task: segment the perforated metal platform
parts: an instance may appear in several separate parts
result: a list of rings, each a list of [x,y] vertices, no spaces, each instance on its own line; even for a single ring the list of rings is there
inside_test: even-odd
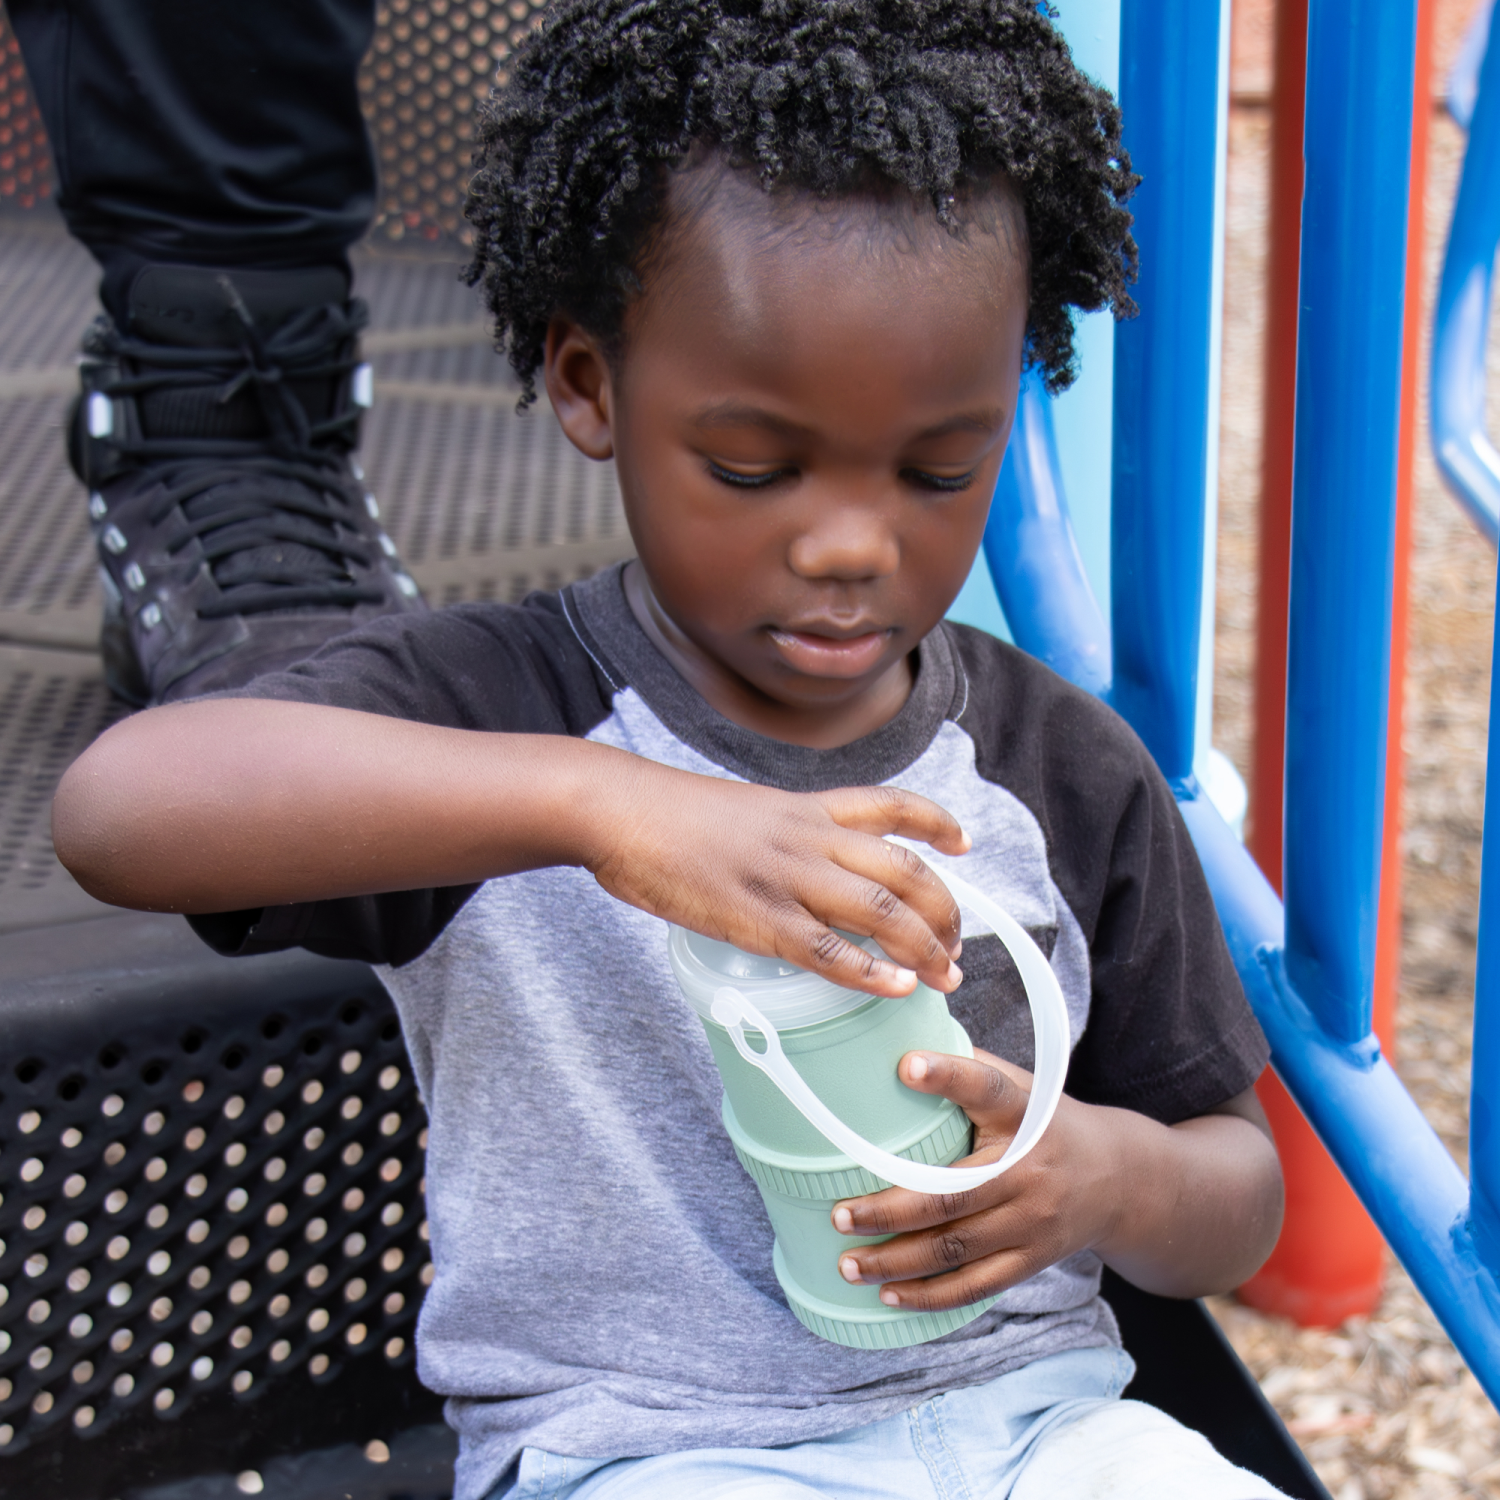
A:
[[[476,296],[458,280],[459,251],[377,249],[358,253],[356,291],[372,304],[372,328],[365,345],[376,371],[377,404],[367,422],[360,456],[388,529],[429,599],[437,605],[472,599],[517,600],[532,588],[551,588],[585,576],[632,553],[611,466],[588,462],[568,444],[545,402],[521,415],[508,367],[493,351]],[[101,911],[55,863],[47,829],[51,792],[64,767],[119,713],[104,690],[95,653],[101,604],[82,491],[63,459],[62,425],[76,379],[71,360],[95,308],[95,267],[48,210],[0,218],[0,931],[96,916]]]

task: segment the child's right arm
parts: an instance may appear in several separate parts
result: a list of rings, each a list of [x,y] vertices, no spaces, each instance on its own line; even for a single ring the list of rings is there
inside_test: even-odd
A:
[[[608,892],[655,915],[879,994],[905,994],[919,978],[946,993],[958,984],[959,913],[947,891],[919,860],[882,837],[897,833],[955,855],[969,846],[954,818],[927,799],[889,787],[801,795],[672,769],[613,748],[566,736],[489,733],[438,727],[346,709],[259,699],[214,699],[144,711],[109,730],[65,773],[53,806],[53,835],[59,857],[88,892],[109,903],[146,910],[210,913],[473,882],[550,865],[583,865]],[[832,931],[833,926],[875,937],[898,965],[880,963]]]

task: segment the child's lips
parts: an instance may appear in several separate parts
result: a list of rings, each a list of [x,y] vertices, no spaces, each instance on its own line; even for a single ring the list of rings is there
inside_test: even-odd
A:
[[[768,633],[785,660],[799,671],[817,676],[856,677],[871,669],[885,650],[890,634],[889,630],[874,630],[850,637],[838,637],[806,631],[773,629]]]

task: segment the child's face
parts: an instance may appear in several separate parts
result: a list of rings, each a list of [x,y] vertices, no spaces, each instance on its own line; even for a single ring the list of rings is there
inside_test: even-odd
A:
[[[767,194],[755,183],[712,162],[676,175],[668,223],[641,272],[643,288],[625,317],[623,352],[611,368],[590,336],[560,317],[550,329],[546,372],[549,395],[571,439],[592,457],[614,456],[628,518],[654,606],[683,637],[699,678],[717,671],[771,712],[859,719],[861,703],[905,700],[909,653],[946,612],[973,564],[1016,405],[1027,310],[1026,254],[1020,207],[1000,188],[962,210],[969,228],[957,239],[924,207],[892,194],[824,205],[804,194]]]

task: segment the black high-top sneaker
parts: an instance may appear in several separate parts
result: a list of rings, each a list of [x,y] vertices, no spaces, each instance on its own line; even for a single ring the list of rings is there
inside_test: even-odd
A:
[[[271,271],[148,265],[130,286],[126,327],[101,316],[85,335],[81,393],[70,424],[69,460],[87,487],[106,600],[101,644],[109,687],[133,704],[164,702],[238,685],[307,657],[327,640],[379,615],[425,608],[416,584],[401,565],[352,455],[372,392],[371,368],[359,362],[358,337],[368,315],[337,268]]]

